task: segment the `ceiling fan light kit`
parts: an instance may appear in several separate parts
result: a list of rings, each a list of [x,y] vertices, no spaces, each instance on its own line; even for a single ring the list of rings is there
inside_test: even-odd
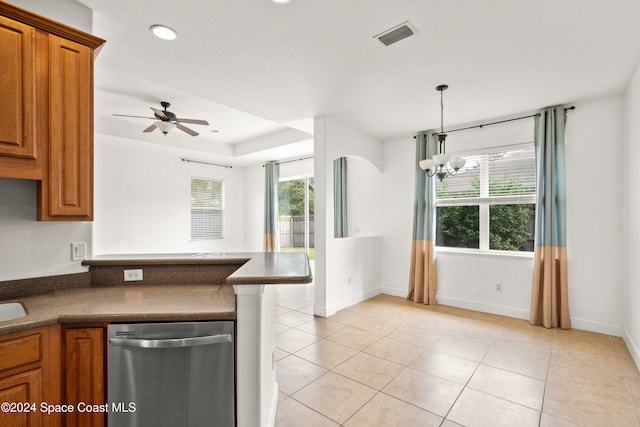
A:
[[[157,128],[165,135],[176,127],[176,125],[170,122],[166,121],[158,121],[154,123]]]
[[[163,108],[162,110],[152,107],[149,108],[154,112],[154,117],[137,116],[117,114],[113,114],[114,116],[140,118],[144,118],[156,120],[153,124],[142,131],[148,133],[154,131],[157,127],[165,136],[170,131],[176,128],[192,136],[197,136],[199,133],[183,125],[183,123],[202,125],[209,125],[208,121],[197,119],[177,118],[174,112],[168,111],[170,103],[165,101],[159,102]]]

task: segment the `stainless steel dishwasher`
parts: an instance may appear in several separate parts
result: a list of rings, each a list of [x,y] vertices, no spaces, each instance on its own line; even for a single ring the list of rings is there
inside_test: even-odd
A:
[[[113,427],[209,427],[233,427],[235,423],[234,323],[230,321],[212,322],[117,324],[108,325],[108,426]]]

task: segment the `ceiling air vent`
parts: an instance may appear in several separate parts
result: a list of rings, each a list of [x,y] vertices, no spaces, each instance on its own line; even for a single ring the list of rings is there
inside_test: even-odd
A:
[[[390,45],[408,37],[412,36],[418,32],[415,28],[408,20],[402,23],[373,37],[378,39],[380,42],[386,46]]]

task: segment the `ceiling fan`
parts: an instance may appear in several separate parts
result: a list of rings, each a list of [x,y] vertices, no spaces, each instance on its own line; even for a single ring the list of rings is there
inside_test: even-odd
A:
[[[199,133],[181,124],[184,123],[202,125],[210,125],[206,120],[179,118],[172,112],[166,109],[171,106],[169,102],[163,101],[159,103],[165,110],[161,110],[153,107],[150,107],[153,112],[155,117],[138,116],[117,114],[112,114],[115,116],[141,118],[156,120],[157,121],[142,131],[145,132],[151,132],[157,128],[165,135],[175,127],[192,136],[197,136]]]

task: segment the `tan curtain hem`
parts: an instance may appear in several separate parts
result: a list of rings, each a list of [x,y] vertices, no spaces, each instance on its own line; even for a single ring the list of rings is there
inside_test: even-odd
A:
[[[276,238],[278,237],[274,234],[264,234],[263,245],[263,251],[266,252],[275,252],[277,251],[276,242],[277,244]]]
[[[567,255],[566,247],[536,246],[534,254],[534,268],[531,303],[530,319],[529,323],[533,325],[541,325],[546,328],[559,327],[563,329],[571,328],[568,299]]]
[[[426,240],[413,240],[412,245],[411,262],[410,271],[408,299],[418,303],[422,303],[426,305],[436,305],[437,274],[436,267],[434,246],[432,241]]]

